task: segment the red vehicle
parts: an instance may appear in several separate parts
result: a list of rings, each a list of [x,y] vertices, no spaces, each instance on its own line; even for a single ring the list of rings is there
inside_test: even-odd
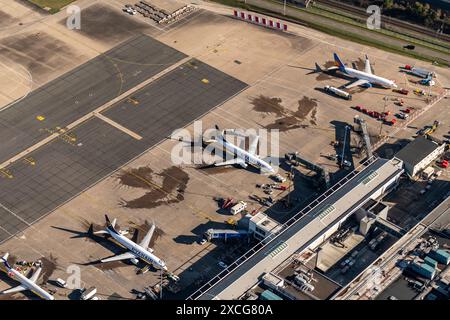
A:
[[[394,92],[401,94],[406,95],[410,92],[407,90],[402,88],[400,89],[393,89],[393,93]]]
[[[411,68],[413,67],[409,65],[405,65],[404,68],[404,69],[409,70],[413,69]]]
[[[385,123],[391,126],[396,125],[394,124],[398,121],[394,118],[390,120],[384,120],[387,122]]]
[[[368,111],[367,114],[372,117],[374,116],[374,111]]]
[[[359,111],[363,110],[362,109],[362,107],[358,105],[359,106],[355,106],[355,109]]]
[[[390,115],[390,111],[387,111],[382,113],[384,114],[382,115],[386,116]]]
[[[407,108],[402,111],[405,113],[410,113],[411,111],[411,109]]]
[[[449,163],[448,160],[442,160],[444,161],[438,162],[438,165],[443,168],[448,168]]]
[[[361,110],[362,112],[367,114],[368,111],[366,110],[368,109],[362,108]]]

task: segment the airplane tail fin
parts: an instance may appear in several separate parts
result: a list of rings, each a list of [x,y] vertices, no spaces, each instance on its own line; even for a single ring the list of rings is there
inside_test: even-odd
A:
[[[315,64],[315,72],[318,73],[323,71],[320,66],[316,63]]]
[[[108,215],[105,214],[105,219],[107,223],[107,226],[111,226],[112,228],[116,228],[115,227],[117,220],[115,217],[112,222],[110,220],[108,216]]]
[[[0,259],[3,264],[8,268],[10,268],[10,267],[7,260],[8,260],[9,254],[10,253],[5,253]]]
[[[215,129],[217,130],[217,137],[222,137],[223,139],[223,133],[218,126],[219,125],[215,125]]]
[[[340,71],[345,72],[345,66],[340,59],[336,53],[334,53],[334,60],[336,65],[339,69]]]
[[[6,253],[2,256],[1,261],[3,262],[7,262],[8,256],[9,258],[9,253]]]

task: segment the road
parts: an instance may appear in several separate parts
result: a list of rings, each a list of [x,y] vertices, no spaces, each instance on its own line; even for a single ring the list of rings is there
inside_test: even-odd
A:
[[[329,19],[325,17],[287,6],[286,9],[286,15],[298,19],[306,24],[311,23],[319,24],[339,30],[343,31],[349,34],[353,34],[390,45],[400,47],[410,44],[409,42],[403,40],[397,39],[375,32],[355,26],[349,24],[337,22],[336,20]],[[246,3],[264,9],[283,14],[283,4],[265,0],[246,0]],[[415,52],[424,55],[432,57],[437,57],[448,62],[450,65],[450,59],[448,54],[440,52],[437,52],[428,48],[416,45]]]

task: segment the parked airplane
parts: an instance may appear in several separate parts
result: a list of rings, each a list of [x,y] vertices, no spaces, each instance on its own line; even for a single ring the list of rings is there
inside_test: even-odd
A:
[[[245,169],[249,164],[258,168],[265,173],[274,173],[275,171],[271,165],[265,161],[259,158],[256,152],[259,139],[259,136],[252,136],[252,139],[250,143],[249,150],[247,151],[227,141],[224,137],[222,132],[217,125],[215,127],[218,132],[216,139],[211,141],[219,144],[223,150],[227,151],[236,156],[236,158],[222,162],[213,164],[216,166],[239,165]]]
[[[153,254],[153,249],[148,247],[156,227],[153,224],[149,231],[141,242],[138,244],[125,237],[126,232],[116,230],[115,227],[117,219],[114,219],[111,223],[107,215],[105,215],[107,226],[105,230],[94,232],[94,234],[108,234],[116,240],[119,245],[129,250],[128,252],[104,259],[100,260],[103,263],[128,259],[135,264],[138,264],[139,259],[150,265],[153,265],[155,268],[167,271],[167,267],[164,261]]]
[[[351,77],[356,78],[356,80],[344,86],[347,89],[357,86],[372,87],[373,85],[377,85],[386,88],[398,88],[394,81],[379,76],[373,75],[369,59],[366,54],[365,66],[364,71],[357,70],[344,65],[336,53],[334,53],[334,59],[336,66],[329,68],[324,71],[330,71],[339,70],[344,74]],[[316,62],[316,71],[323,71]]]
[[[15,293],[23,291],[29,290],[41,298],[47,300],[54,300],[54,297],[39,286],[36,283],[41,273],[42,269],[41,266],[37,268],[30,278],[28,278],[19,271],[11,267],[7,261],[10,253],[6,253],[0,260],[6,270],[7,275],[11,278],[21,283],[20,285],[2,292],[0,293],[5,294]]]

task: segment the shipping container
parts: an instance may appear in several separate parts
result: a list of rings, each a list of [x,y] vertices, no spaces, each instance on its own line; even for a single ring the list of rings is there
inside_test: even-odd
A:
[[[260,300],[283,300],[282,298],[271,291],[270,290],[266,290],[260,294]]]
[[[437,268],[438,263],[437,262],[437,261],[428,256],[427,255],[424,259],[424,262],[434,268]]]
[[[447,265],[450,263],[450,254],[448,251],[441,249],[437,250],[433,250],[427,255],[429,256],[433,259],[442,264]]]
[[[411,269],[419,275],[431,280],[432,279],[433,279],[436,273],[436,269],[430,266],[425,263],[421,263],[420,265],[415,263],[412,263],[411,265]]]

